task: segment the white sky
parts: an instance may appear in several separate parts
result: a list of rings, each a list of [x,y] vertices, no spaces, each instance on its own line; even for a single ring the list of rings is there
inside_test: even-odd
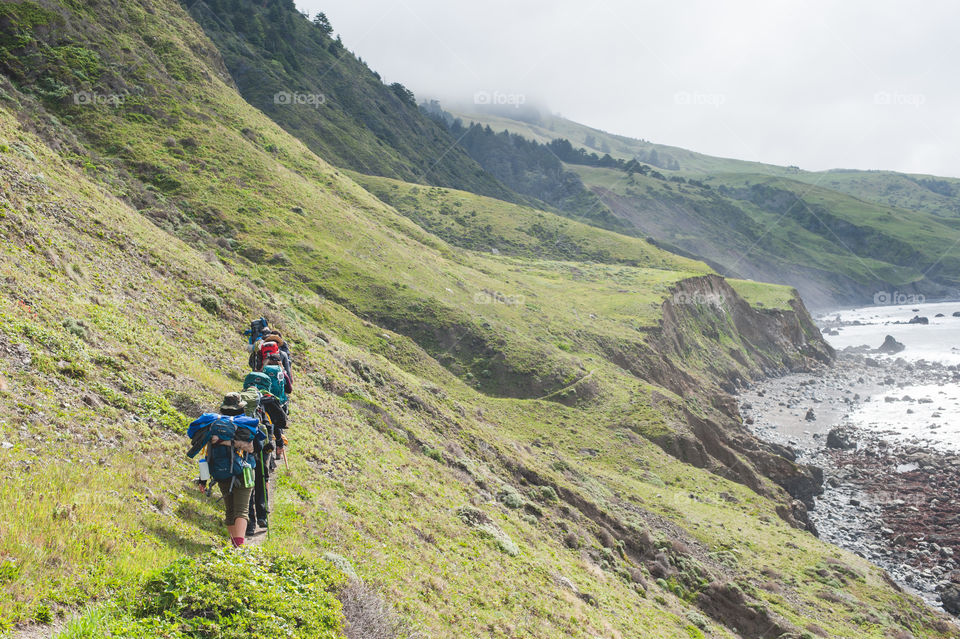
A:
[[[469,101],[479,92],[522,95],[527,102],[542,102],[570,119],[612,132],[720,156],[798,166],[812,170],[831,168],[885,169],[960,176],[960,84],[957,79],[960,3],[953,0],[894,1],[888,0],[674,0],[667,2],[616,0],[484,0],[296,0],[301,11],[324,11],[347,46],[390,82],[400,81],[422,98]]]

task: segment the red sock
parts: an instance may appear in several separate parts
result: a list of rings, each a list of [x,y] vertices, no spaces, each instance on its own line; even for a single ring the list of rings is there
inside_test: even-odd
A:
[[[234,547],[239,547],[244,545],[244,537],[234,537],[233,536],[232,541]]]

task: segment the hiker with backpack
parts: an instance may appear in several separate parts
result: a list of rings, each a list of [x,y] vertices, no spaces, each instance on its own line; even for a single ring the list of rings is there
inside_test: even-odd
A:
[[[277,330],[266,332],[259,341],[255,343],[248,359],[248,363],[252,371],[258,371],[262,369],[268,356],[275,353],[279,355],[281,364],[288,376],[292,381],[291,359],[288,345]]]
[[[253,371],[246,376],[243,383],[244,391],[254,389],[260,393],[259,405],[263,410],[273,428],[273,434],[279,456],[283,447],[283,432],[288,426],[287,416],[282,404],[273,393],[273,382],[269,376],[263,372]]]
[[[268,506],[269,498],[268,491],[270,474],[275,467],[270,456],[274,452],[276,443],[282,445],[282,429],[286,422],[284,420],[280,428],[275,427],[270,413],[285,419],[285,415],[271,395],[263,389],[269,389],[269,379],[263,373],[251,372],[245,380],[244,389],[239,395],[247,416],[257,417],[261,431],[265,433],[266,438],[264,442],[254,442],[254,454],[256,458],[254,489],[250,496],[248,510],[247,537],[254,535],[258,527],[262,529],[268,528]]]
[[[206,450],[206,457],[200,463],[202,481],[206,472],[219,486],[223,497],[225,512],[225,520],[233,546],[238,548],[244,544],[249,515],[249,504],[255,481],[255,468],[258,462],[254,454],[256,441],[261,444],[267,438],[259,428],[259,419],[244,416],[243,401],[239,393],[231,393],[225,396],[218,413],[205,413],[190,425],[187,434],[193,441],[187,457],[193,458],[202,450]]]
[[[269,329],[267,320],[262,317],[250,323],[250,328],[246,330],[243,334],[248,337],[248,349],[251,353],[255,350],[255,346]]]
[[[280,356],[282,366],[291,382],[293,381],[291,367],[292,361],[288,344],[283,338],[281,334],[278,330],[268,330],[263,338],[263,342],[274,342],[278,344],[278,352]]]
[[[287,413],[288,393],[292,392],[292,380],[287,374],[282,365],[282,361],[279,353],[271,353],[265,357],[265,364],[261,372],[269,378],[270,382],[270,393],[276,398],[283,408],[285,413]]]

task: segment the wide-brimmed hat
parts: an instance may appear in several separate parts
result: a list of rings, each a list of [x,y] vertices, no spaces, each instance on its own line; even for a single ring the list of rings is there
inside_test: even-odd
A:
[[[243,401],[239,393],[234,392],[226,394],[220,407],[219,412],[224,415],[234,415],[243,414]]]

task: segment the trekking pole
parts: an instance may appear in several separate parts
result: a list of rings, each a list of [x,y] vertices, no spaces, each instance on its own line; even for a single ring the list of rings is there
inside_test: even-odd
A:
[[[269,485],[266,476],[267,469],[264,463],[263,451],[261,446],[260,455],[260,462],[262,470],[261,477],[264,495],[264,509],[267,514],[269,511],[270,500],[269,491]],[[268,521],[267,531],[266,535],[268,540],[270,539],[270,527]]]

